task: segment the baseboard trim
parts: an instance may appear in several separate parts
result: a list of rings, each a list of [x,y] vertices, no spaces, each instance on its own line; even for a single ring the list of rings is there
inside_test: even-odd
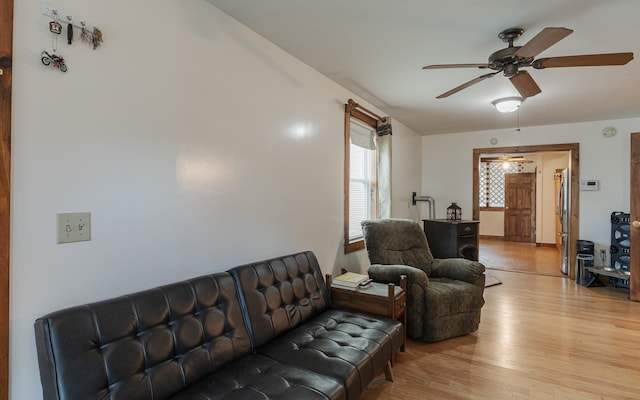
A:
[[[479,240],[480,239],[489,240],[497,240],[504,241],[504,237],[502,236],[484,235],[478,235]]]

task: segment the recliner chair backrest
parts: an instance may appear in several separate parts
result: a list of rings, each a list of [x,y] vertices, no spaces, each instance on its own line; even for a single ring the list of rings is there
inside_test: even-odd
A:
[[[431,252],[424,232],[418,223],[412,220],[404,219],[382,219],[378,220],[366,220],[361,223],[363,230],[365,244],[371,264],[392,264],[407,265],[424,270],[427,275],[431,275],[431,264],[434,259]]]

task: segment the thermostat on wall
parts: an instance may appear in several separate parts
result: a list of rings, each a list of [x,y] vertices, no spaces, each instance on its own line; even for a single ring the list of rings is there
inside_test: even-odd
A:
[[[599,180],[581,180],[580,183],[580,190],[583,191],[598,191],[599,189]]]

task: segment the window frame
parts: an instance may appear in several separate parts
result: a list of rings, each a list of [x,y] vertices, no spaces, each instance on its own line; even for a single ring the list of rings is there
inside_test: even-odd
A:
[[[351,123],[353,119],[371,128],[375,131],[377,126],[378,119],[367,114],[357,109],[357,103],[350,101],[345,106],[344,131],[344,219],[344,253],[346,254],[360,250],[365,249],[364,238],[362,237],[352,240],[349,234],[350,189],[350,184],[351,176],[350,172],[351,134]],[[371,202],[371,219],[377,218],[378,212],[378,187],[377,183],[378,159],[378,151],[376,147],[376,150],[370,150],[374,153],[371,158],[372,165]]]

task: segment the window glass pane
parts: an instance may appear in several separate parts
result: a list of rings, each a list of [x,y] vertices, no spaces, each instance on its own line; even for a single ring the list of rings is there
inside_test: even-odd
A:
[[[351,240],[357,238],[362,237],[362,232],[360,222],[368,218],[368,206],[367,202],[368,192],[367,184],[364,182],[358,182],[352,181],[350,184],[350,202],[349,225],[349,239]]]
[[[350,179],[365,179],[367,174],[366,161],[368,151],[361,147],[351,144],[350,149]]]
[[[349,196],[349,240],[357,239],[362,237],[362,229],[360,224],[362,220],[369,219],[371,215],[371,158],[374,152],[352,144],[350,147],[350,173]]]

